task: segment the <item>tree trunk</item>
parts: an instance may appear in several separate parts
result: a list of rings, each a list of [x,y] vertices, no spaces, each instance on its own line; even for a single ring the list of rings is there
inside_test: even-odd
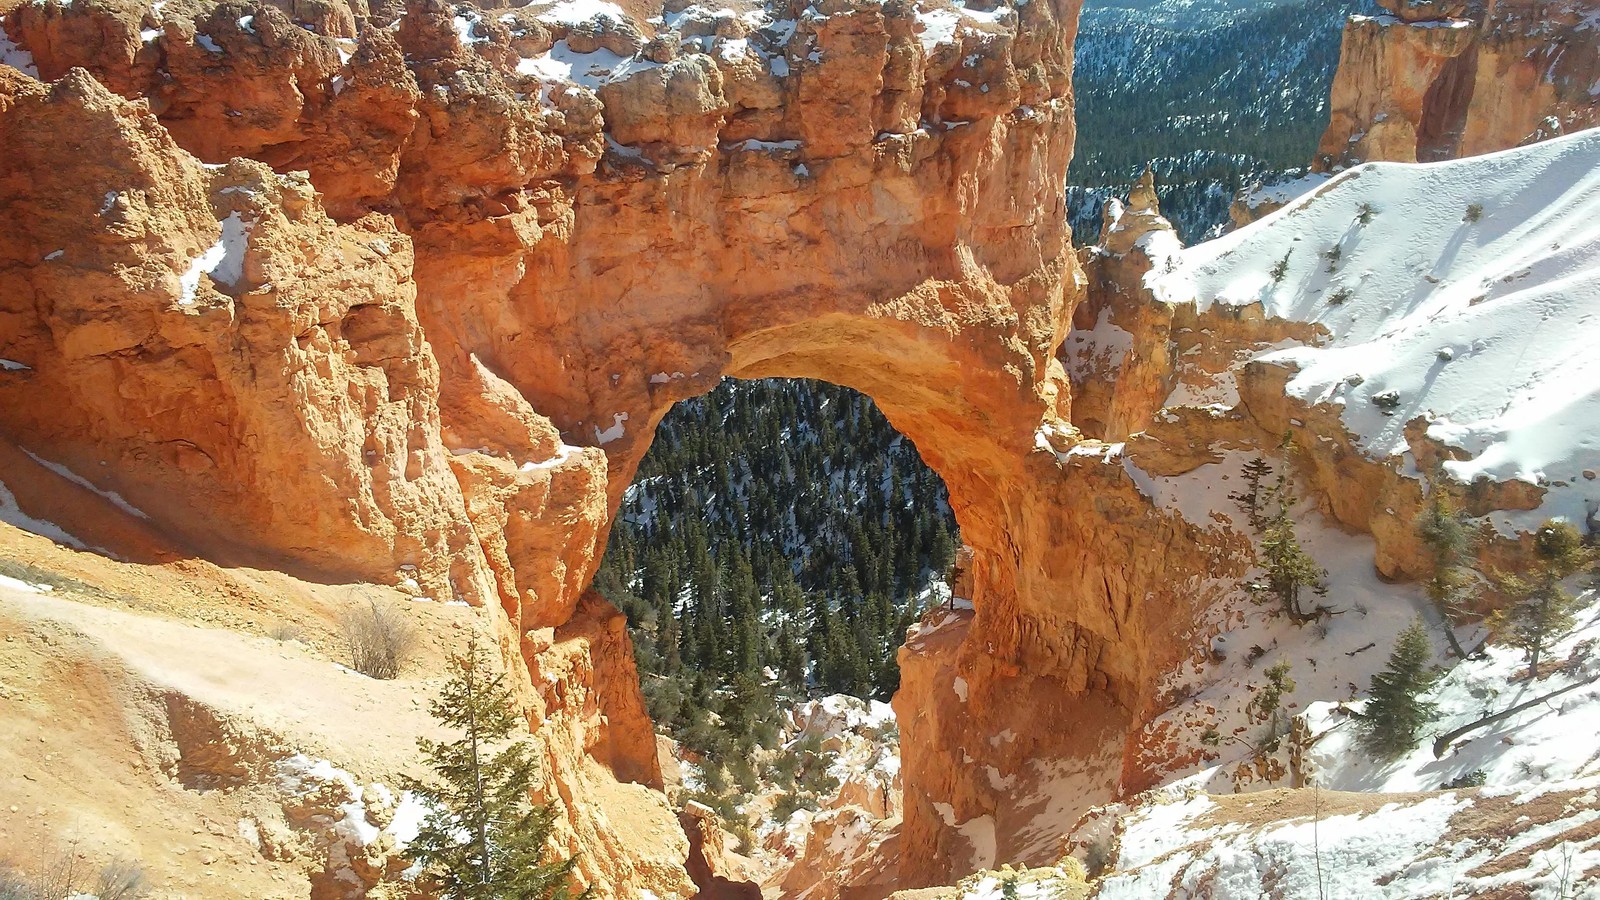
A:
[[[1600,673],[1581,681],[1516,705],[1501,712],[1480,719],[1452,731],[1435,740],[1433,749],[1436,759],[1443,757],[1444,753],[1455,740],[1470,732],[1510,717],[1520,712],[1561,695],[1593,683],[1600,680]]]

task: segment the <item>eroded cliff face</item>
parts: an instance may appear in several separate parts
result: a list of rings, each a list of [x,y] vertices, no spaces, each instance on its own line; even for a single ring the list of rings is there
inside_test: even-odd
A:
[[[1186,526],[1155,515],[1112,454],[1073,452],[1069,381],[1056,356],[1084,282],[1069,248],[1061,192],[1073,137],[1069,65],[1078,9],[1072,0],[991,6],[826,0],[753,8],[480,10],[467,5],[191,4],[159,11],[113,3],[19,7],[0,21],[36,78],[0,66],[0,205],[21,226],[0,239],[0,340],[19,367],[0,373],[0,426],[9,438],[120,492],[203,556],[264,561],[321,577],[375,581],[491,609],[533,726],[548,745],[549,796],[560,799],[583,878],[611,895],[687,893],[683,847],[641,847],[612,815],[670,816],[620,788],[661,780],[621,617],[587,587],[615,507],[665,410],[728,375],[817,377],[866,391],[944,479],[973,556],[970,619],[906,652],[902,695],[904,820],[883,887],[945,882],[999,858],[1053,858],[1055,835],[1116,787],[1129,728],[1148,703],[1150,674],[1181,655],[1178,623],[1195,600],[1171,587],[1204,563]]]
[[[1331,119],[1320,145],[1314,167],[1326,172],[1364,161],[1429,161],[1483,154],[1587,128],[1600,123],[1600,52],[1592,38],[1597,4],[1584,0],[1546,3],[1523,0],[1426,2],[1379,0],[1386,12],[1376,16],[1353,16],[1347,24],[1331,97]]]

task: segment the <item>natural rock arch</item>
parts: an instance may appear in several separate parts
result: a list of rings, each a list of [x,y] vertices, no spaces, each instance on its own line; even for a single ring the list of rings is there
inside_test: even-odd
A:
[[[1055,356],[1083,287],[1061,197],[1073,139],[1070,75],[1075,0],[1040,0],[972,15],[942,6],[953,31],[930,41],[912,5],[826,0],[801,21],[781,77],[699,49],[603,86],[603,102],[574,87],[543,108],[515,69],[520,47],[495,19],[482,41],[459,42],[450,7],[419,1],[391,28],[367,28],[352,59],[274,7],[261,7],[248,33],[231,14],[170,25],[177,96],[254,95],[272,123],[208,115],[206,104],[144,104],[158,85],[145,50],[85,57],[49,35],[123,12],[58,7],[14,19],[7,33],[39,48],[42,83],[0,66],[0,180],[25,226],[0,244],[0,343],[29,369],[0,378],[0,430],[86,472],[111,459],[105,480],[202,554],[248,551],[325,576],[392,583],[410,565],[427,592],[501,607],[507,656],[525,661],[530,720],[547,721],[551,777],[575,798],[585,758],[632,782],[658,779],[620,621],[585,593],[613,511],[665,410],[728,375],[820,377],[868,393],[945,481],[974,561],[976,617],[905,656],[902,710],[907,791],[901,878],[930,884],[1006,858],[1045,859],[1079,806],[1108,796],[1127,779],[1121,749],[1149,702],[1149,673],[1174,660],[1187,604],[1175,583],[1204,564],[1186,527],[1154,514],[1110,450],[1074,454],[1068,382]],[[604,823],[572,805],[573,844],[612,887],[642,883]],[[1081,781],[1073,802],[1018,801],[1019,785],[1071,776]],[[666,83],[693,95],[699,113],[674,119],[645,101]],[[185,28],[209,27],[222,53],[204,57]],[[250,225],[238,247],[218,238],[230,216]],[[194,269],[218,245],[237,271]],[[136,21],[103,30],[139,42]],[[995,832],[990,860],[970,835]]]

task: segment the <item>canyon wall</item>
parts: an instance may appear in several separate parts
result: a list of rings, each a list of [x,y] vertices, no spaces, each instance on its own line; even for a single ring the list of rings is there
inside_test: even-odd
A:
[[[1331,117],[1314,162],[1317,171],[1331,171],[1362,161],[1431,161],[1493,152],[1600,125],[1600,48],[1593,39],[1598,5],[1590,0],[1564,0],[1554,3],[1525,0],[1380,0],[1384,14],[1351,17],[1346,27],[1331,99]]]
[[[1062,191],[1074,135],[1070,78],[1075,0],[991,6],[838,0],[735,9],[524,8],[486,11],[463,5],[188,4],[168,10],[82,1],[8,11],[0,76],[0,208],[17,226],[0,243],[0,432],[122,496],[201,555],[338,580],[373,581],[493,610],[533,729],[547,744],[546,795],[564,806],[564,837],[586,881],[613,896],[685,894],[684,846],[632,847],[618,817],[671,815],[614,787],[661,782],[621,617],[587,587],[617,504],[665,411],[727,377],[820,377],[867,392],[944,479],[973,558],[973,613],[903,655],[904,822],[891,886],[942,883],[1002,858],[1051,859],[1078,810],[1115,792],[1129,730],[1148,705],[1151,675],[1181,656],[1180,623],[1197,600],[1172,587],[1206,564],[1186,526],[1155,515],[1112,452],[1075,452],[1069,380],[1056,357],[1085,281],[1070,251]]]

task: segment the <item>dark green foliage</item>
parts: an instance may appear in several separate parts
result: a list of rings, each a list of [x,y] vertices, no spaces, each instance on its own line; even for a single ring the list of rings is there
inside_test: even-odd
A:
[[[1292,254],[1292,250],[1286,252],[1284,256],[1274,264],[1270,271],[1270,275],[1274,283],[1281,283],[1285,278],[1287,274]]]
[[[1266,682],[1251,699],[1246,709],[1257,719],[1268,725],[1262,737],[1258,748],[1265,753],[1275,752],[1278,748],[1280,739],[1286,730],[1286,719],[1282,711],[1282,698],[1295,690],[1296,685],[1291,675],[1291,667],[1288,660],[1281,660],[1264,670]]]
[[[1436,716],[1436,706],[1420,697],[1438,678],[1432,666],[1433,652],[1422,621],[1418,619],[1399,635],[1385,669],[1373,676],[1369,700],[1359,722],[1362,743],[1373,755],[1386,759],[1400,756],[1417,746],[1422,728]]]
[[[1484,207],[1478,203],[1469,204],[1463,220],[1468,223],[1476,223],[1480,221],[1483,215]]]
[[[1535,561],[1529,571],[1515,574],[1499,573],[1495,578],[1498,588],[1512,601],[1510,606],[1497,611],[1489,620],[1491,632],[1501,641],[1524,651],[1529,662],[1528,677],[1536,678],[1543,649],[1575,626],[1575,614],[1582,604],[1579,598],[1564,588],[1562,582],[1593,564],[1594,553],[1571,523],[1552,519],[1540,527],[1534,537]]]
[[[1427,595],[1440,615],[1442,629],[1456,658],[1465,658],[1466,654],[1455,634],[1454,625],[1463,614],[1476,582],[1467,560],[1474,541],[1465,516],[1461,514],[1445,491],[1435,485],[1427,508],[1419,517],[1416,524],[1417,533],[1433,555],[1434,571],[1426,586]]]
[[[1370,224],[1375,216],[1375,209],[1368,203],[1363,202],[1358,208],[1357,217],[1357,221],[1362,225]]]
[[[444,900],[558,900],[569,897],[568,880],[574,860],[546,862],[546,844],[557,812],[552,805],[533,805],[528,797],[535,770],[526,740],[526,722],[516,711],[502,675],[491,672],[488,658],[474,636],[463,653],[451,656],[451,676],[429,709],[436,720],[462,734],[453,741],[418,741],[434,777],[407,785],[431,810],[406,852],[421,865],[425,877]]]
[[[659,727],[718,767],[774,742],[780,707],[815,693],[838,693],[886,700],[899,685],[897,651],[906,629],[922,612],[915,599],[951,569],[960,541],[942,483],[866,397],[843,387],[801,380],[727,381],[708,395],[678,404],[663,421],[623,503],[594,585],[628,616],[647,707]]]
[[[1108,195],[1124,196],[1149,162],[1156,172],[1162,209],[1187,244],[1197,243],[1226,223],[1234,193],[1256,181],[1298,176],[1311,161],[1328,120],[1328,99],[1345,16],[1371,8],[1365,0],[1299,0],[1269,4],[1239,4],[1235,9],[1186,7],[1181,16],[1163,17],[1129,3],[1086,4],[1075,46],[1074,77],[1078,140],[1068,179],[1068,206],[1075,242],[1082,247],[1099,239],[1101,205]]]
[[[1272,473],[1272,466],[1263,456],[1255,456],[1243,466],[1244,489],[1229,495],[1229,499],[1234,501],[1246,513],[1252,528],[1259,529],[1264,523],[1262,485],[1263,479]]]
[[[1327,610],[1320,605],[1308,613],[1302,609],[1301,594],[1304,589],[1311,588],[1320,595],[1325,590],[1323,586],[1327,574],[1300,545],[1291,511],[1295,500],[1291,483],[1282,472],[1272,490],[1270,500],[1272,512],[1263,517],[1258,545],[1258,560],[1266,572],[1267,580],[1262,589],[1281,604],[1287,616],[1299,625],[1319,618]]]

